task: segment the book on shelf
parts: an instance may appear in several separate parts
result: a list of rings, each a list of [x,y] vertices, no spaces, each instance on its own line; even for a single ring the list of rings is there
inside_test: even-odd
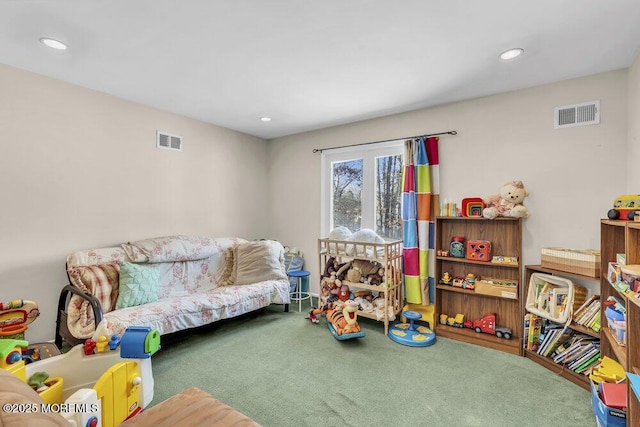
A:
[[[544,351],[542,355],[546,357],[550,356],[559,346],[569,340],[573,332],[572,330],[565,326],[562,330],[557,330],[553,337],[551,339],[547,347]]]
[[[555,363],[566,364],[582,356],[593,347],[593,342],[598,340],[596,338],[586,335],[574,335],[564,347],[564,350],[554,355],[553,359]]]
[[[571,364],[576,362],[582,358],[591,351],[599,346],[599,344],[592,341],[587,341],[579,350],[569,357],[563,362],[566,364]]]
[[[569,288],[563,288],[559,287],[551,290],[550,295],[549,312],[554,318],[558,318],[565,311],[568,300]]]
[[[593,319],[589,324],[589,327],[594,330],[594,331],[599,332],[601,328],[601,311],[597,311],[597,312]]]
[[[573,317],[573,321],[579,324],[581,319],[587,312],[591,308],[596,305],[600,306],[599,305],[600,298],[599,295],[592,295],[574,312]]]
[[[583,312],[593,301],[598,300],[599,300],[599,295],[593,295],[588,298],[585,301],[579,308],[574,311],[573,317],[574,321],[580,317],[583,313]]]
[[[600,357],[600,353],[599,348],[597,351],[593,353],[590,357],[585,359],[585,360],[576,367],[573,369],[575,373],[582,374],[583,373],[592,366],[596,363],[597,363]]]
[[[596,314],[600,312],[600,304],[599,300],[594,300],[587,308],[587,309],[583,311],[582,315],[574,320],[577,324],[584,326],[588,325],[592,321]]]
[[[554,340],[557,334],[562,333],[562,325],[550,322],[546,322],[543,334],[542,331],[539,339],[540,343],[537,353],[540,355],[545,355],[550,345]]]
[[[539,339],[542,327],[542,318],[534,314],[531,314],[530,321],[528,340],[527,345],[527,349],[533,351],[537,351],[539,344]]]
[[[541,290],[538,301],[538,307],[537,305],[538,310],[543,311],[548,313],[550,312],[551,294],[552,289],[557,288],[557,286],[547,282],[545,282]]]
[[[529,329],[530,325],[530,321],[532,314],[530,313],[526,313],[524,317],[523,334],[523,342],[522,344],[524,349],[528,349]]]
[[[597,354],[599,358],[600,347],[597,343],[591,342],[587,348],[580,356],[569,362],[566,366],[570,369],[575,371],[584,365],[584,363],[592,359]]]

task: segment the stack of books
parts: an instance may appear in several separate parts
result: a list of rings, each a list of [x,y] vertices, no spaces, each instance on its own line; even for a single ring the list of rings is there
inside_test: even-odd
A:
[[[574,334],[570,339],[557,348],[555,352],[551,355],[555,363],[562,364],[567,368],[579,374],[589,374],[592,367],[598,363],[600,356],[600,341],[596,338],[588,335]]]
[[[601,328],[601,321],[600,298],[598,295],[593,295],[584,302],[574,313],[573,320],[576,324],[590,328],[596,332],[599,332]]]
[[[534,314],[529,313],[525,315],[523,347],[528,350],[544,357],[549,357],[556,363],[562,365],[576,373],[588,375],[592,367],[597,364],[600,357],[600,343],[599,338],[577,332],[567,326],[552,322]]]
[[[549,357],[557,348],[571,338],[573,331],[565,326],[550,322],[545,329],[544,333],[540,337],[540,341],[537,353],[538,354],[545,357]]]

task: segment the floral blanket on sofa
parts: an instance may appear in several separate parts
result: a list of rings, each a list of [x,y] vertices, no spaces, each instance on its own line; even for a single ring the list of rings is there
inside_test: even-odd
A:
[[[100,301],[104,316],[102,322],[96,327],[91,305],[79,296],[73,295],[67,308],[67,325],[75,337],[84,338],[122,334],[128,325],[144,325],[157,329],[163,334],[204,325],[218,320],[234,317],[273,304],[289,304],[289,284],[284,267],[284,250],[278,242],[268,241],[252,242],[239,238],[213,238],[205,236],[167,236],[122,244],[118,247],[76,252],[67,257],[67,271],[72,284]],[[133,263],[155,274],[150,277],[158,277],[156,293],[157,299],[147,303],[115,309],[117,300],[121,299],[120,270],[123,263]]]

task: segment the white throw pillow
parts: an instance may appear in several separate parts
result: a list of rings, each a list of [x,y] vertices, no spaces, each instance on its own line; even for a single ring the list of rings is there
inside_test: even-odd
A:
[[[251,284],[268,280],[287,279],[284,261],[284,247],[278,242],[269,240],[242,243],[234,247],[234,270],[231,282],[236,285]]]

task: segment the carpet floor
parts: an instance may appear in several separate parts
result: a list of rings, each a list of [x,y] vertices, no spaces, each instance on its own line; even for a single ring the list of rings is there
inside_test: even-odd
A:
[[[528,359],[444,338],[438,338],[432,347],[416,348],[399,345],[385,336],[382,323],[367,319],[358,319],[366,336],[359,339],[339,341],[332,337],[322,316],[319,324],[311,324],[304,312],[283,312],[282,306],[273,306],[247,316],[164,337],[161,350],[152,357],[155,383],[155,404],[191,386],[196,386],[267,427],[306,426],[545,426],[596,426],[588,392]]]

